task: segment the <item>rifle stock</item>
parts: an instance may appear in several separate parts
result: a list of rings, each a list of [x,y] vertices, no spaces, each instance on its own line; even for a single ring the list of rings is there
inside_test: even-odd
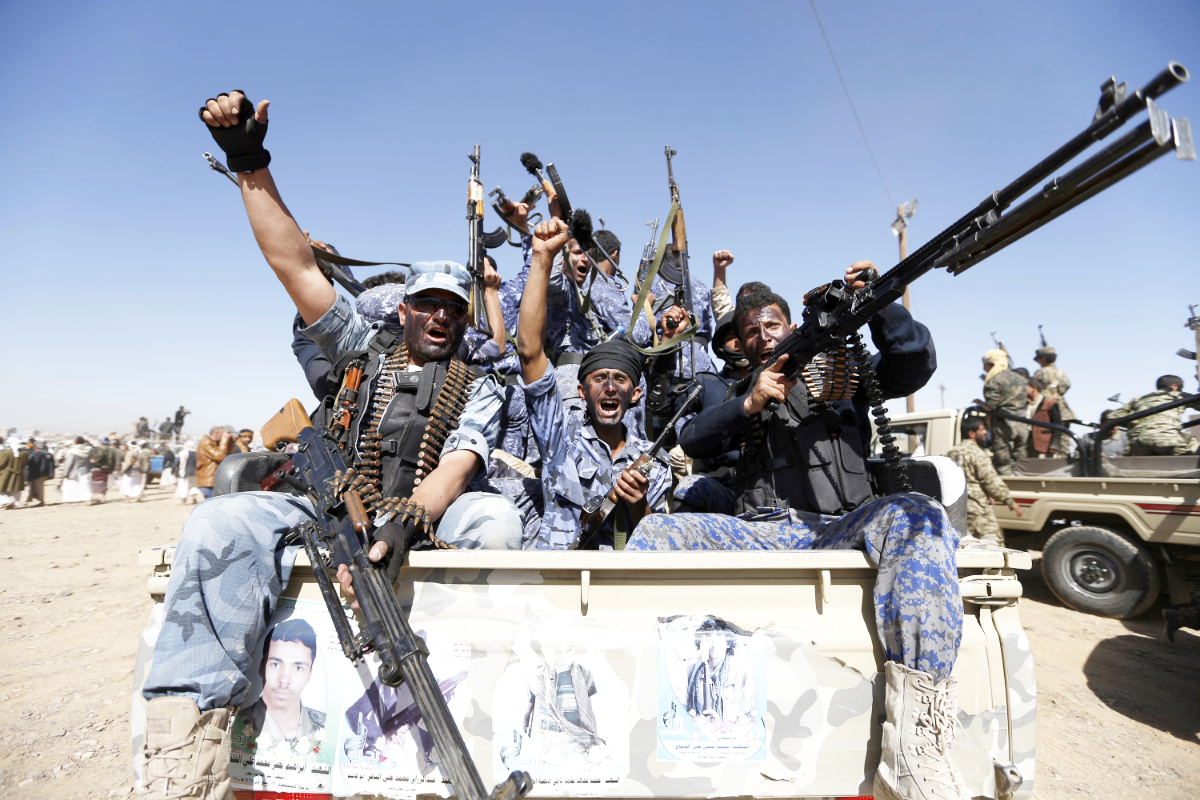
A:
[[[314,427],[312,422],[303,406],[298,399],[293,398],[286,403],[280,411],[264,424],[260,431],[264,447],[272,451],[277,450],[280,443],[289,444],[297,442],[301,433],[304,429]]]

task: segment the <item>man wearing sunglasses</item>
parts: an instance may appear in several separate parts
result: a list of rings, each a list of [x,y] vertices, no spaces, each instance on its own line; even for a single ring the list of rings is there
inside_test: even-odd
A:
[[[522,515],[506,497],[483,492],[486,462],[496,444],[503,393],[493,377],[484,377],[454,359],[465,332],[471,278],[462,266],[445,260],[414,265],[417,277],[407,283],[403,333],[369,322],[322,276],[306,237],[285,206],[268,167],[270,155],[262,146],[267,127],[267,100],[255,107],[237,91],[210,99],[200,111],[201,119],[226,155],[230,170],[237,176],[251,226],[262,253],[295,304],[305,325],[301,332],[318,344],[332,365],[339,387],[349,364],[363,370],[354,411],[343,435],[349,457],[383,498],[408,498],[432,524],[413,521],[401,525],[376,515],[369,559],[400,558],[410,545],[436,543],[465,548],[520,548],[522,537]],[[211,800],[225,797],[229,786],[228,762],[233,713],[248,695],[253,654],[290,574],[299,547],[283,542],[290,529],[315,517],[312,505],[305,497],[269,492],[246,492],[220,496],[203,505],[185,523],[165,601],[166,615],[142,693],[147,700],[146,736],[140,755],[142,797]],[[344,566],[339,576],[345,589],[352,589]]]
[[[580,537],[582,509],[588,500],[614,492],[622,502],[595,540],[601,548],[621,547],[617,530],[627,533],[648,513],[665,511],[665,498],[670,485],[669,463],[664,453],[653,462],[649,477],[633,465],[652,445],[629,431],[623,421],[626,411],[640,399],[642,370],[639,353],[621,337],[594,345],[579,363],[576,391],[585,408],[568,408],[559,394],[560,375],[547,359],[543,344],[547,313],[547,296],[554,257],[568,241],[568,227],[561,219],[553,218],[538,225],[534,232],[531,267],[520,307],[517,348],[533,434],[541,452],[544,511],[536,538],[525,545],[531,549],[567,549]]]

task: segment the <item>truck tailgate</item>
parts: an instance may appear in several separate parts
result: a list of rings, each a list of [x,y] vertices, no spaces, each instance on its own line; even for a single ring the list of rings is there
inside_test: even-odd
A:
[[[486,784],[493,785],[514,769],[527,769],[538,781],[532,796],[675,797],[843,797],[869,795],[879,749],[883,686],[872,599],[875,570],[857,551],[652,553],[428,551],[412,554],[397,586],[414,629],[428,641],[431,662]],[[303,554],[274,619],[296,615],[313,622],[323,654],[323,685],[303,697],[306,706],[325,712],[329,747],[288,769],[285,759],[262,757],[235,738],[233,774],[245,789],[387,796],[450,795],[414,722],[407,690],[380,689],[369,667],[352,668],[328,638],[325,609]],[[960,724],[953,755],[974,796],[996,797],[995,764],[1014,764],[1024,780],[1015,797],[1033,796],[1036,702],[1032,657],[1017,614],[1021,590],[1014,571],[1030,567],[1028,554],[994,549],[959,551],[960,585],[967,613],[956,667]],[[157,603],[139,651],[136,686],[143,682],[163,612]],[[141,563],[157,562],[151,593],[162,592],[170,549],[147,551]],[[135,752],[140,745],[143,703],[134,695]],[[714,693],[704,676],[724,687]]]

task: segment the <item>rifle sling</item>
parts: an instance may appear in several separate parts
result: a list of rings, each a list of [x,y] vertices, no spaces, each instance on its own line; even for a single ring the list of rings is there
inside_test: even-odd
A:
[[[647,348],[642,348],[632,341],[632,334],[634,326],[642,312],[651,286],[658,274],[665,256],[667,241],[675,217],[680,210],[679,200],[673,200],[656,249],[653,261],[642,280],[641,287],[633,306],[633,311],[626,334],[632,346],[643,355],[655,356],[668,352],[693,337],[699,328],[699,321],[689,309],[689,324],[682,330],[666,340]],[[652,331],[656,328],[656,323],[651,314],[646,314]]]
[[[405,267],[412,267],[411,263],[393,262],[373,262],[350,259],[323,249],[310,245],[313,252],[314,257],[328,262],[344,266],[380,266],[391,265]]]

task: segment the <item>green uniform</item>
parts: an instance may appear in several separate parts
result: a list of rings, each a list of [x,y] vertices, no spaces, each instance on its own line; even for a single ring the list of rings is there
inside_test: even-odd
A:
[[[1184,434],[1180,427],[1183,411],[1188,406],[1181,406],[1134,421],[1128,426],[1129,436],[1129,446],[1128,455],[1135,456],[1160,455],[1183,455],[1195,453],[1200,449],[1200,442]],[[1185,397],[1183,391],[1159,390],[1134,399],[1112,413],[1113,417],[1125,416]],[[1200,408],[1200,401],[1190,407]]]
[[[992,418],[993,464],[1000,475],[1015,475],[1015,461],[1026,452],[1031,429],[1027,424]],[[1019,416],[1025,416],[1027,404],[1026,388],[1028,383],[1024,377],[1011,370],[1004,370],[986,382],[984,388],[984,401],[991,409]]]
[[[945,454],[958,463],[966,475],[967,489],[968,531],[970,535],[1004,546],[1005,542],[1004,535],[992,510],[992,500],[1000,502],[1015,510],[1016,505],[1011,493],[993,466],[988,454],[973,441],[968,438]]]

